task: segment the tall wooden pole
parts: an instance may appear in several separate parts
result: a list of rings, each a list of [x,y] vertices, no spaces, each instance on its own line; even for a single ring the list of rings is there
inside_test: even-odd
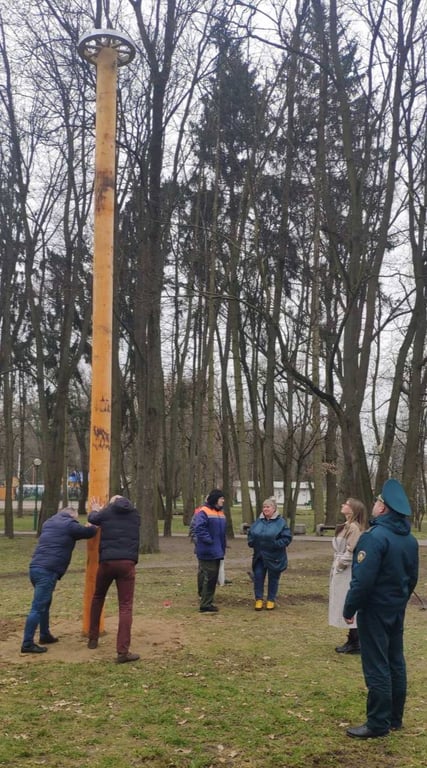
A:
[[[108,501],[110,488],[111,421],[112,379],[113,265],[115,184],[117,68],[120,64],[128,63],[134,55],[134,46],[128,39],[109,30],[96,30],[80,39],[79,48],[81,55],[97,66],[96,101],[96,138],[95,161],[94,213],[93,307],[92,352],[92,380],[89,469],[89,499],[95,497],[104,502]],[[99,535],[87,541],[87,556],[83,611],[83,634],[88,634],[91,602],[94,591],[98,561]],[[103,631],[103,616],[99,630]]]

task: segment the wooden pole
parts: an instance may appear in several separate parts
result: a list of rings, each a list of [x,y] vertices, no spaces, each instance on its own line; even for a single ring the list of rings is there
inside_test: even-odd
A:
[[[89,481],[89,498],[98,497],[103,503],[108,501],[110,490],[112,369],[113,262],[115,185],[116,123],[117,55],[115,47],[101,47],[97,56],[95,177],[94,222],[93,302],[92,383],[90,436]],[[83,634],[87,635],[89,630],[91,601],[94,591],[98,560],[99,534],[88,541],[83,613]],[[103,632],[103,615],[99,629]]]

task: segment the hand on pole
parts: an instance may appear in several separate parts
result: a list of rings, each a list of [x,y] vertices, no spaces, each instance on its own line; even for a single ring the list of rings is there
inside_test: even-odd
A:
[[[99,497],[92,497],[90,500],[90,511],[99,511],[101,510],[103,506]]]

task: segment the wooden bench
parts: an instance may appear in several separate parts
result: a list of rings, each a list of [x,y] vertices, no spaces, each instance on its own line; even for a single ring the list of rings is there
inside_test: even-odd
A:
[[[301,523],[298,523],[294,525],[294,532],[293,530],[294,535],[305,535],[306,533],[306,525]]]
[[[335,531],[336,527],[335,525],[331,526],[323,524],[319,524],[317,525],[316,526],[316,535],[321,536],[322,536],[325,530]]]

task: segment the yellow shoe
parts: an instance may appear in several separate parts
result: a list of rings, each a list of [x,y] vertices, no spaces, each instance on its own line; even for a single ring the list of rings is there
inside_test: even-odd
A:
[[[263,600],[259,599],[258,598],[255,602],[255,610],[258,611],[262,610],[263,608]]]
[[[267,610],[271,610],[275,609],[275,602],[273,601],[267,601],[266,604],[266,608]]]

